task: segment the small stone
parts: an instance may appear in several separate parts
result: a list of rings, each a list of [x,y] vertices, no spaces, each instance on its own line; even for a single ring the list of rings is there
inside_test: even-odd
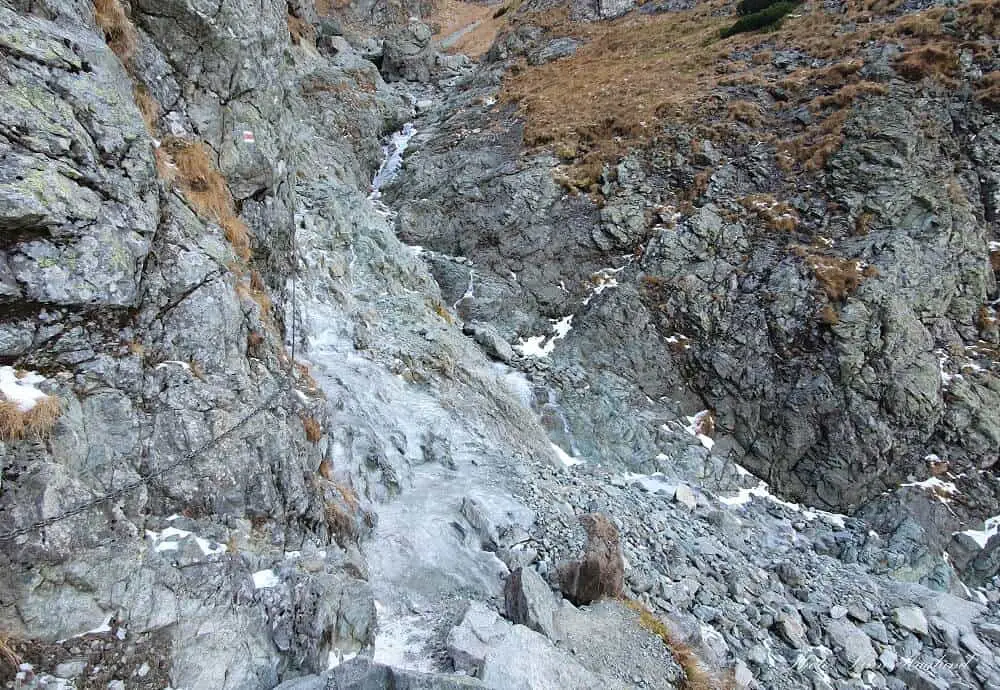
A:
[[[841,619],[830,621],[825,628],[833,646],[839,649],[839,655],[841,659],[847,666],[851,675],[857,677],[863,670],[875,667],[877,656],[868,636],[848,621]]]
[[[847,615],[854,620],[863,623],[868,622],[871,618],[871,613],[864,605],[857,603],[847,606]]]
[[[839,619],[845,617],[848,613],[848,609],[841,605],[835,605],[831,607],[829,614],[834,619]]]
[[[898,626],[922,636],[926,636],[929,633],[927,620],[923,612],[919,607],[913,606],[906,606],[894,609],[893,614],[893,622]]]
[[[860,628],[872,639],[883,644],[889,644],[888,632],[884,624],[879,621],[873,621],[871,622],[862,624]]]
[[[58,664],[55,668],[54,673],[58,678],[71,679],[80,676],[84,671],[86,667],[86,660],[76,660]]]
[[[897,660],[897,656],[892,648],[886,648],[881,653],[878,658],[880,664],[886,671],[892,673],[895,669]]]
[[[695,509],[697,505],[697,500],[693,492],[690,487],[684,484],[679,484],[675,490],[674,497],[673,496],[674,501],[679,503],[691,510]]]
[[[780,615],[775,626],[777,630],[778,635],[794,648],[800,649],[807,646],[806,632],[803,624],[798,615],[785,613]]]

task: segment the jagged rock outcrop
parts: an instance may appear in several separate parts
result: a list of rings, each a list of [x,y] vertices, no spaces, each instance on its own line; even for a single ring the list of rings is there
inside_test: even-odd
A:
[[[239,688],[684,687],[686,682],[747,688],[1000,686],[1000,548],[995,524],[977,521],[1000,510],[992,470],[998,447],[995,304],[998,140],[991,102],[902,82],[898,52],[873,38],[857,71],[873,82],[846,114],[832,154],[813,170],[781,171],[780,138],[707,139],[680,118],[615,164],[582,169],[568,149],[524,154],[525,119],[496,93],[507,66],[555,70],[589,54],[587,36],[554,36],[525,20],[536,3],[506,10],[520,18],[480,65],[439,55],[426,26],[427,4],[276,2],[149,1],[6,0],[0,7],[0,388],[58,400],[60,416],[50,428],[0,429],[0,679],[31,687],[76,685]],[[740,61],[791,73],[814,62],[801,50],[737,51]],[[628,3],[574,4],[570,16],[594,20],[628,11]],[[951,78],[977,84],[987,51],[962,56]],[[786,496],[855,513],[851,518],[777,500],[736,458]],[[806,128],[812,109],[781,111],[781,126]],[[748,84],[741,98],[778,98],[785,84],[766,93]],[[382,137],[416,117],[386,148]],[[4,420],[26,415],[4,400]]]

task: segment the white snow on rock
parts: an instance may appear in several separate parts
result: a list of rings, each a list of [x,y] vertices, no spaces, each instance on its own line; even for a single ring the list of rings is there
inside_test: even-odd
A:
[[[697,438],[706,449],[710,450],[714,447],[715,441],[704,432],[706,423],[708,423],[711,413],[709,410],[702,410],[693,416],[686,417],[688,424],[685,429],[688,433]]]
[[[4,399],[15,404],[21,412],[28,412],[41,400],[49,396],[38,389],[36,385],[46,381],[45,377],[33,372],[21,372],[20,377],[17,372],[12,366],[2,366],[0,370],[0,392]]]
[[[602,269],[594,273],[590,277],[590,281],[592,285],[591,292],[583,301],[583,305],[588,305],[593,297],[600,294],[607,289],[617,287],[618,283],[616,275],[624,269],[624,266],[619,268],[608,268]]]
[[[690,339],[681,334],[674,334],[664,339],[668,344],[679,345],[685,350],[689,349],[691,348]]]
[[[173,527],[168,527],[160,532],[146,530],[147,537],[153,541],[155,552],[178,551],[181,541],[192,536],[202,552],[206,556],[218,555],[227,552],[227,546],[198,536],[189,531]]]
[[[985,548],[986,544],[991,536],[1000,532],[1000,514],[989,518],[984,521],[984,528],[981,530],[967,530],[960,532],[973,538],[981,548]]]
[[[906,483],[900,485],[901,488],[906,487],[912,487],[919,488],[934,494],[937,499],[943,503],[949,503],[951,495],[958,493],[958,489],[954,483],[942,480],[938,477],[933,476],[923,481]]]
[[[255,589],[270,588],[280,585],[281,580],[274,571],[273,569],[265,569],[253,573],[252,577],[254,586]]]
[[[520,339],[517,344],[513,345],[513,349],[517,350],[522,356],[539,358],[547,356],[553,352],[557,341],[566,337],[572,327],[573,315],[568,315],[559,319],[551,319],[553,333],[552,337],[544,335],[532,336]]]
[[[801,514],[805,520],[811,521],[820,517],[838,529],[844,529],[846,516],[812,508],[806,508],[799,504],[782,500],[771,493],[766,482],[760,480],[756,487],[740,489],[735,496],[717,498],[722,503],[729,506],[742,506],[751,501],[754,496],[765,499]]]
[[[328,663],[327,668],[328,670],[333,669],[346,662],[356,657],[358,653],[354,652],[345,653],[335,650],[331,650],[328,655]]]

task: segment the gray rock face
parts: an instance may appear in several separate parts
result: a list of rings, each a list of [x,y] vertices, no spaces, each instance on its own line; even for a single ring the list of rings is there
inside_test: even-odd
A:
[[[46,306],[135,306],[142,269],[158,219],[159,203],[151,140],[144,129],[130,91],[120,88],[128,79],[116,57],[96,34],[60,28],[49,22],[0,8],[0,50],[8,83],[0,99],[0,157],[0,229],[5,239],[0,264],[4,265],[4,303],[35,304],[27,310],[33,314]]]
[[[411,21],[387,38],[383,46],[381,71],[387,81],[397,81],[402,80],[418,82],[428,82],[436,60],[431,45],[432,30],[425,24],[415,21]]]
[[[549,587],[539,575],[532,569],[519,568],[511,572],[505,585],[505,609],[507,618],[514,623],[523,625],[544,635],[554,642],[561,638],[554,620],[556,601]]]
[[[386,41],[341,35],[359,17],[384,27],[427,9],[419,3],[353,3],[342,26],[320,25],[316,49],[290,42],[288,16],[316,23],[312,3],[234,0],[208,10],[194,0],[135,0],[124,7],[136,44],[120,59],[106,46],[89,1],[13,0],[0,8],[0,352],[4,364],[40,372],[63,411],[49,435],[0,443],[0,530],[26,528],[0,544],[0,635],[33,667],[24,687],[53,687],[52,673],[118,688],[143,678],[160,687],[254,688],[675,687],[685,680],[667,645],[682,641],[720,681],[730,669],[741,687],[999,687],[998,537],[981,548],[959,531],[998,510],[991,469],[1000,435],[996,378],[979,342],[997,341],[979,310],[997,289],[984,255],[995,236],[998,138],[993,114],[897,83],[853,112],[842,149],[811,188],[782,188],[815,240],[802,254],[737,209],[733,200],[785,183],[759,154],[703,142],[637,152],[600,172],[601,202],[568,193],[553,179],[554,157],[522,155],[521,122],[494,100],[499,61],[524,56],[539,64],[571,55],[577,44],[524,25],[501,38],[477,72],[464,58],[434,56],[425,24],[407,23]],[[224,219],[205,212],[191,197],[214,171],[192,180],[167,158],[185,141],[198,142],[226,182]],[[414,115],[421,112],[403,170],[381,201],[368,198],[384,135]],[[851,293],[831,299],[816,276],[822,256],[875,266]],[[774,489],[825,507],[856,508],[864,521],[769,500],[731,458],[765,471]],[[683,214],[665,205],[705,165],[715,169],[703,198]],[[591,529],[586,546],[575,521],[598,512],[622,529]],[[249,229],[250,258],[240,258],[229,240],[237,219]],[[548,586],[574,561],[563,591],[585,608],[557,601]],[[579,16],[612,16],[628,6],[574,4]],[[381,80],[375,59],[389,78],[410,82],[405,99]],[[807,63],[801,54],[775,54],[788,71]],[[822,305],[838,310],[835,324],[814,319]],[[851,231],[860,216],[871,217],[867,235]],[[609,598],[634,597],[642,614]],[[893,74],[884,58],[870,73]],[[493,611],[499,601],[518,626]]]

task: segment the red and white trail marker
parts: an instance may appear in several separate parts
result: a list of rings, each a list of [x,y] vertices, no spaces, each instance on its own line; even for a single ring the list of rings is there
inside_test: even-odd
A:
[[[242,139],[244,144],[255,144],[255,136],[253,132],[249,130],[244,130],[242,133]]]

